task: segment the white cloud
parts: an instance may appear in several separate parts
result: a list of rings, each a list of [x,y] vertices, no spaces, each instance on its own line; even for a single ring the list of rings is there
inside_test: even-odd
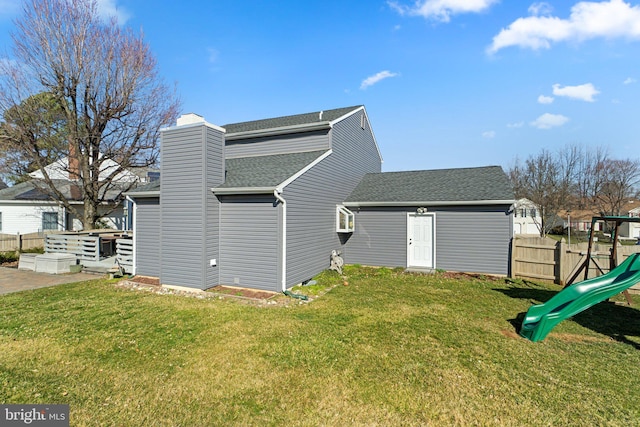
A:
[[[482,133],[482,137],[488,139],[492,139],[496,136],[496,132],[494,131],[486,131]]]
[[[511,123],[507,124],[507,127],[510,128],[520,128],[524,126],[524,122],[520,121],[520,122]]]
[[[549,15],[553,12],[553,8],[549,3],[543,2],[536,2],[538,3],[533,3],[528,9],[529,14],[534,16]]]
[[[554,102],[554,98],[549,96],[541,95],[538,98],[538,103],[543,104],[550,104]]]
[[[555,114],[545,113],[537,118],[536,120],[530,123],[530,125],[539,129],[550,129],[554,127],[558,127],[564,125],[570,119],[567,117],[559,114]]]
[[[486,10],[493,4],[500,0],[417,0],[413,5],[407,6],[396,1],[388,1],[387,4],[401,15],[417,16],[421,16],[427,19],[431,19],[442,22],[449,22],[452,15],[467,13],[478,13]]]
[[[517,19],[493,38],[492,45],[486,50],[490,54],[495,53],[501,49],[512,46],[534,49],[549,49],[552,43],[566,41],[582,41],[595,38],[622,38],[640,40],[640,6],[633,6],[623,0],[610,0],[601,2],[583,1],[575,4],[572,8],[568,19],[563,19],[551,16],[533,16]]]
[[[98,0],[97,3],[98,13],[102,18],[107,19],[114,17],[116,18],[119,25],[123,25],[133,16],[124,8],[116,5],[117,0]]]
[[[378,73],[363,80],[360,86],[360,89],[363,90],[370,86],[372,86],[385,79],[395,77],[400,74],[392,72],[385,70]]]
[[[634,78],[628,77],[623,82],[624,85],[632,84],[637,82],[638,81]]]
[[[594,96],[600,93],[591,83],[575,86],[566,86],[562,87],[558,84],[553,84],[553,94],[557,96],[561,96],[568,97],[573,99],[582,100],[588,102],[594,102]]]

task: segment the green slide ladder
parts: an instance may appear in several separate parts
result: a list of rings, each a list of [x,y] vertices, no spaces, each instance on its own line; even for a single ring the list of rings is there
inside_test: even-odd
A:
[[[579,282],[565,288],[549,300],[543,304],[531,306],[525,316],[520,331],[521,336],[535,342],[543,340],[558,323],[579,313],[591,307],[596,304],[622,292],[640,282],[640,253],[633,253],[625,261],[604,275]]]

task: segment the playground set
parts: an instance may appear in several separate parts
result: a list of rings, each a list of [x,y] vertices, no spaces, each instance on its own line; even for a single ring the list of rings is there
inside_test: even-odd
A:
[[[591,229],[586,258],[569,280],[565,288],[545,303],[531,306],[524,317],[520,331],[521,336],[535,342],[543,340],[555,326],[565,319],[572,317],[596,304],[623,292],[628,304],[632,303],[628,292],[629,288],[640,282],[640,253],[635,253],[631,255],[618,266],[617,261],[618,231],[621,224],[627,222],[640,222],[640,218],[613,216],[592,217]],[[612,246],[609,257],[609,272],[605,273],[603,269],[598,263],[596,257],[592,254],[595,224],[599,221],[612,222],[614,226],[612,234]],[[589,270],[591,262],[602,275],[592,278],[588,278]],[[584,279],[578,283],[574,283],[584,270]]]

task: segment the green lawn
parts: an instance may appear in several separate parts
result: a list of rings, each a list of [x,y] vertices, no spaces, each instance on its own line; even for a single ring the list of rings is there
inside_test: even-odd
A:
[[[341,284],[310,303],[293,302],[288,305],[247,305],[228,298],[199,299],[128,290],[100,280],[0,296],[0,403],[68,403],[71,408],[71,425],[138,425],[197,426],[220,425],[393,425],[488,425],[531,426],[640,425],[640,309],[605,303],[559,325],[543,343],[532,343],[515,335],[516,316],[532,304],[547,300],[559,287],[476,278],[457,279],[441,274],[426,276],[404,274],[394,270],[347,267],[348,287],[335,275],[323,274],[319,284]]]

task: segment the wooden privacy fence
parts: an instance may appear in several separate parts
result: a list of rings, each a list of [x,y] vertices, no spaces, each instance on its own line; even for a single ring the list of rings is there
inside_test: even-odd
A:
[[[551,281],[564,286],[568,280],[586,259],[588,243],[568,244],[564,241],[559,242],[549,238],[531,237],[533,238],[512,238],[511,257],[511,276],[517,278]],[[596,243],[592,251],[592,259],[596,262],[591,262],[588,274],[589,278],[600,275],[598,265],[605,273],[609,271],[609,261],[611,245]],[[618,265],[631,254],[640,251],[640,245],[620,245],[618,249]],[[576,280],[580,281],[584,279],[584,274]]]
[[[44,248],[45,233],[37,232],[36,233],[20,234],[0,234],[0,252],[19,251],[37,248]]]

